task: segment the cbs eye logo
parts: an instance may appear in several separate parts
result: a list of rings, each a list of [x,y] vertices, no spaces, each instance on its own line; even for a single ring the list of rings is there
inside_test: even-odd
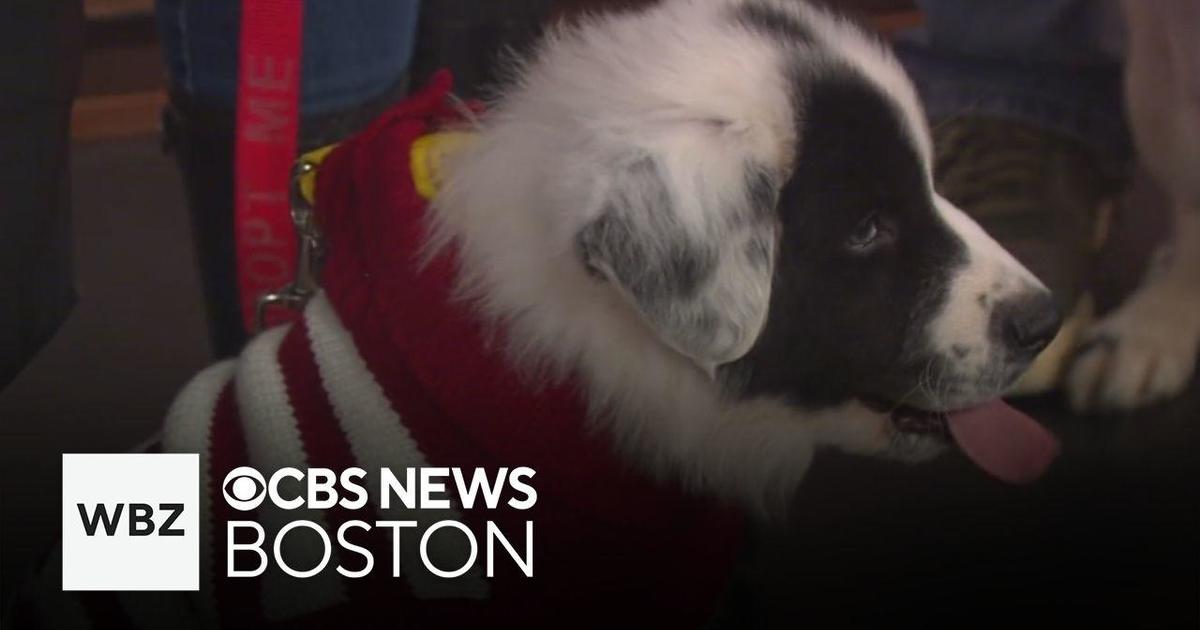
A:
[[[222,485],[223,494],[226,501],[231,507],[240,511],[250,511],[256,509],[263,501],[266,495],[266,482],[263,476],[256,470],[250,467],[244,466],[233,469],[227,474]]]

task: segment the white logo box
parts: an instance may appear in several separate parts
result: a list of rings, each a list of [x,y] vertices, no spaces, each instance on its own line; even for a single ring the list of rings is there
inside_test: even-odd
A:
[[[199,493],[198,454],[64,454],[62,464],[62,574],[64,591],[197,591],[199,579]],[[88,516],[94,518],[97,504],[105,504],[111,521],[117,504],[124,504],[114,531],[109,535],[102,521],[96,524],[95,535],[88,536],[78,508],[80,502],[85,505]],[[148,504],[154,508],[152,519],[156,530],[153,535],[130,536],[131,504]],[[182,530],[182,535],[162,536],[159,531],[170,517],[170,510],[159,510],[160,504],[182,504],[182,510],[170,526],[170,530]]]

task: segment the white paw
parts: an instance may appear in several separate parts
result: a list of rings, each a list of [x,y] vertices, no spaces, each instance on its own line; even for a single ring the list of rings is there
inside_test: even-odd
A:
[[[911,434],[900,433],[895,427],[889,414],[878,412],[858,402],[850,402],[831,412],[809,421],[814,430],[817,443],[824,446],[830,446],[850,455],[879,457],[912,463],[916,463],[928,460],[944,451],[946,446],[941,439]]]
[[[1068,376],[1066,386],[1071,406],[1077,412],[1128,411],[1170,398],[1181,392],[1191,381],[1200,344],[1200,302],[1193,288],[1167,283],[1153,283],[1138,290],[1118,309],[1096,324],[1086,334]]]
[[[891,444],[891,429],[889,417],[885,414],[873,410],[857,402],[850,402],[835,409],[827,410],[812,418],[809,422],[815,433],[817,443],[824,446],[830,446],[849,454],[869,456],[881,456],[886,454]]]

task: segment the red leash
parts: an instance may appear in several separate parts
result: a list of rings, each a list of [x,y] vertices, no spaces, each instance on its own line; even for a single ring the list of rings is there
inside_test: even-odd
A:
[[[256,303],[260,297],[285,285],[294,278],[297,255],[297,240],[290,213],[291,168],[296,157],[298,144],[303,0],[242,0],[239,85],[237,99],[235,171],[235,226],[238,286],[244,322],[248,331],[254,331]]]

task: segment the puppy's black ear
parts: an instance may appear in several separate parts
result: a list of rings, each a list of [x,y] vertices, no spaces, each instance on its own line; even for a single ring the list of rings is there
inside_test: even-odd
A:
[[[623,162],[611,173],[598,218],[582,229],[575,239],[581,260],[590,271],[612,283],[632,304],[663,341],[707,370],[740,357],[749,350],[764,325],[768,308],[778,235],[775,207],[778,187],[766,170],[749,164],[721,187],[695,177],[696,173],[675,174],[657,158],[645,154]]]

